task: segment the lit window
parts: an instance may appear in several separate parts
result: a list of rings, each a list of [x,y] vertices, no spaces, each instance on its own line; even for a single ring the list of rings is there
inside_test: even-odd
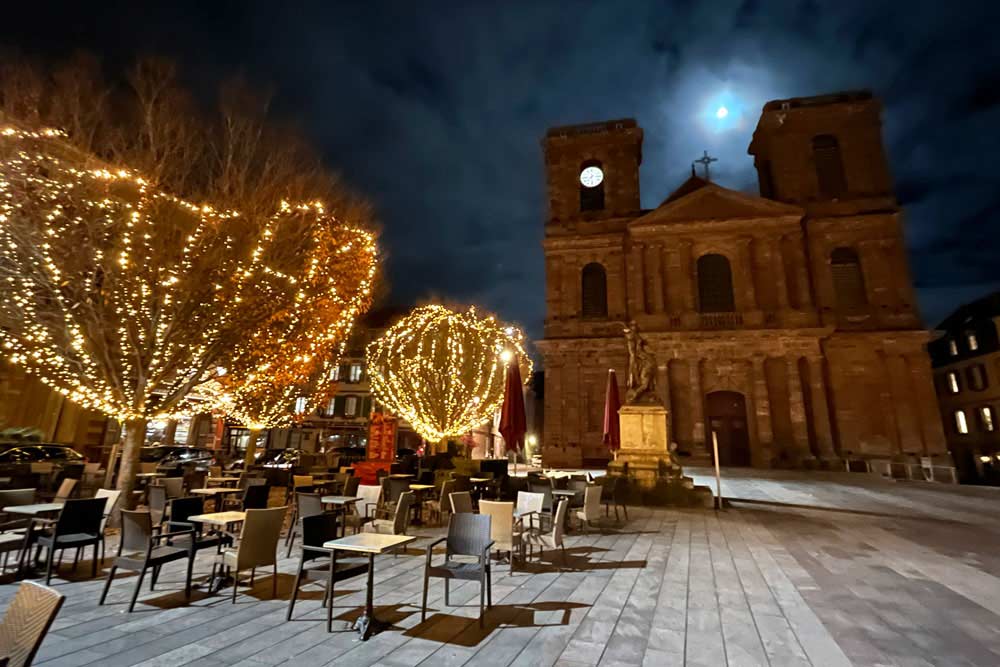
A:
[[[352,364],[350,367],[350,376],[349,381],[353,383],[360,382],[362,373],[362,366],[359,364]]]
[[[949,340],[949,354],[952,356],[958,356],[958,349],[957,344],[955,340]]]
[[[968,427],[965,413],[961,410],[957,410],[955,413],[955,419],[956,429],[957,433],[962,434],[968,434]]]
[[[955,394],[959,393],[960,389],[959,383],[958,376],[956,372],[949,372],[947,377],[948,379],[948,387],[951,394]]]
[[[968,333],[967,338],[968,346],[970,351],[974,351],[978,350],[978,341],[975,333]]]
[[[338,381],[340,373],[340,368],[339,364],[332,367],[329,372],[328,377],[330,381]]]
[[[968,383],[971,389],[978,391],[985,390],[988,384],[985,365],[977,364],[968,368]]]
[[[988,406],[984,406],[980,408],[980,417],[985,431],[990,432],[994,431],[994,420],[992,407]]]
[[[306,411],[307,401],[307,397],[300,397],[295,400],[294,409],[296,413],[303,413]]]
[[[335,403],[336,399],[332,397],[329,401],[325,411],[327,416],[333,416],[335,411]]]
[[[345,405],[344,412],[345,416],[350,417],[355,416],[357,405],[357,398],[353,396],[350,396],[345,398]]]

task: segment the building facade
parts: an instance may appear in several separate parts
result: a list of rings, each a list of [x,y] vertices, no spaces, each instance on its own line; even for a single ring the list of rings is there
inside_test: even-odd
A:
[[[929,338],[917,315],[902,233],[902,223],[881,141],[880,104],[867,91],[769,102],[764,108],[749,148],[759,175],[760,196],[728,189],[693,175],[653,210],[640,209],[639,177],[643,132],[632,119],[550,129],[543,141],[549,202],[544,241],[547,315],[540,347],[545,369],[545,449],[561,456],[578,447],[585,463],[608,459],[602,440],[604,395],[608,369],[616,369],[619,382],[625,382],[626,356],[622,324],[635,320],[658,358],[657,388],[669,412],[671,438],[691,462],[708,462],[712,432],[718,437],[721,464],[761,467],[838,467],[844,459],[947,455],[925,344]]]
[[[961,481],[967,483],[983,483],[1000,485],[1000,423],[997,411],[1000,407],[1000,291],[960,307],[938,326],[939,337],[928,345],[946,437]]]

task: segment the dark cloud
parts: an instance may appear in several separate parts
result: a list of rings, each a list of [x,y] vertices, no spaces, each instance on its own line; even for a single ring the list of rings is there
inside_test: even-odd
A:
[[[900,196],[907,209],[907,242],[925,316],[934,323],[957,303],[999,283],[995,237],[1000,147],[1000,42],[994,36],[1000,12],[989,2],[826,2],[787,0],[463,3],[440,1],[432,3],[218,3],[124,4],[102,10],[76,3],[32,17],[30,8],[10,9],[0,39],[51,54],[83,46],[124,62],[136,52],[153,51],[181,57],[196,80],[208,81],[235,69],[276,89],[278,112],[303,125],[347,179],[374,199],[384,223],[393,298],[404,303],[431,295],[482,304],[539,332],[544,310],[541,242],[545,185],[539,139],[548,126],[634,115],[644,128],[643,206],[653,207],[686,177],[691,161],[706,149],[718,157],[715,178],[731,188],[754,189],[756,183],[746,148],[762,104],[770,99],[870,86],[885,102],[884,133]],[[713,131],[705,116],[723,94],[732,98],[732,129]]]

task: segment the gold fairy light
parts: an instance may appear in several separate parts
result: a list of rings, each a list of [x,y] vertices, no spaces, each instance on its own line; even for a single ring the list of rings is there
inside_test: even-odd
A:
[[[494,415],[503,401],[506,353],[511,355],[511,362],[521,364],[524,378],[530,377],[532,364],[523,347],[524,335],[519,329],[499,322],[492,316],[480,317],[471,306],[466,312],[456,312],[439,305],[418,307],[368,346],[366,352],[371,387],[376,399],[405,420],[426,440],[434,442],[462,435],[484,423]]]

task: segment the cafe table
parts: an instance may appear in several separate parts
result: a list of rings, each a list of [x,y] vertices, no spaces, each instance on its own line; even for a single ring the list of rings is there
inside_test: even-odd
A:
[[[424,499],[423,497],[426,492],[435,488],[435,486],[427,484],[411,483],[408,489],[414,492],[416,502],[414,503],[416,515],[413,520],[414,525],[422,525],[422,511]]]
[[[243,490],[237,488],[221,487],[208,487],[200,489],[191,489],[190,494],[210,496],[215,500],[216,511],[220,508],[220,497],[227,494],[242,493]]]
[[[222,512],[208,513],[189,516],[187,522],[205,524],[212,527],[213,532],[220,533],[227,531],[234,526],[245,521],[246,513],[242,511],[226,511]],[[207,584],[209,593],[218,591],[232,583],[232,577],[223,573],[223,568],[219,567],[217,572],[213,566],[213,574],[209,576]]]
[[[226,476],[221,476],[217,477],[208,477],[205,483],[210,485],[215,484],[225,486],[237,484],[240,480],[240,477]]]
[[[367,554],[369,561],[365,609],[364,614],[355,621],[353,629],[359,632],[362,641],[366,641],[374,634],[388,628],[390,624],[375,618],[373,602],[374,580],[374,560],[376,555],[380,555],[413,542],[418,538],[413,536],[370,533],[359,533],[325,542],[323,548],[331,550]]]
[[[327,495],[321,497],[321,504],[327,504],[334,505],[341,514],[346,514],[347,510],[347,506],[362,500],[362,497],[357,497],[338,495]],[[346,521],[341,521],[341,536],[346,536]]]
[[[44,515],[59,512],[63,507],[63,503],[54,503],[40,503],[24,505],[7,506],[2,508],[5,513],[23,514],[33,516]]]

